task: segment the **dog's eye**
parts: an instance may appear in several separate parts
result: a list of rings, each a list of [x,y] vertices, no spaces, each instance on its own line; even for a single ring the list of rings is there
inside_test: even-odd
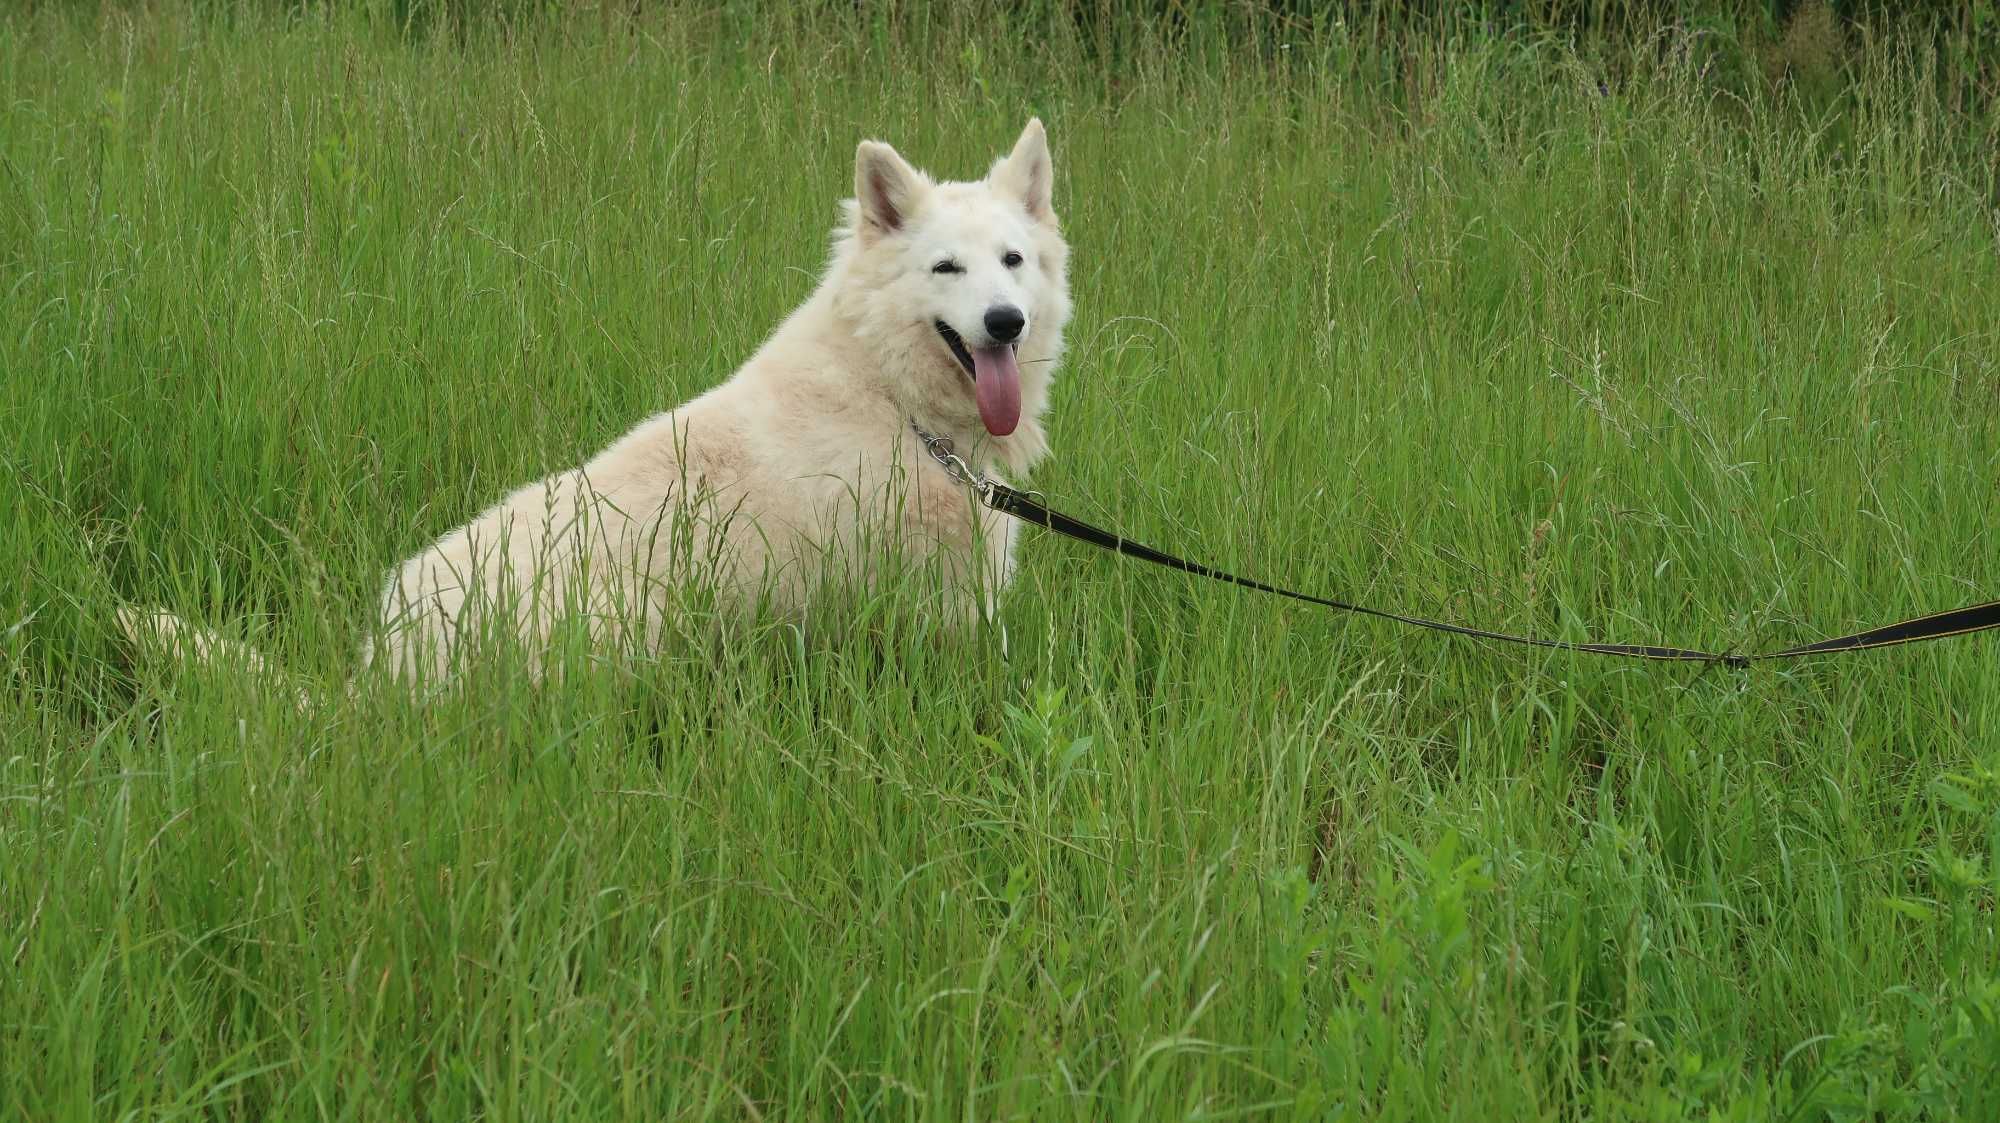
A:
[[[1009,251],[1003,256],[1002,261],[1005,266],[1009,268],[1013,268],[1017,267],[1023,263],[1023,257],[1019,252],[1013,251]]]
[[[956,274],[965,271],[954,261],[948,259],[936,263],[933,267],[934,274]]]

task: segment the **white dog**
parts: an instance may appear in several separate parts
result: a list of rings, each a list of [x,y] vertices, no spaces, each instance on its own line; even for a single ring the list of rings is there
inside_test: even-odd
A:
[[[988,610],[1011,568],[1012,521],[976,504],[929,456],[915,428],[952,437],[961,456],[989,475],[1026,471],[1047,449],[1041,422],[1070,307],[1066,287],[1066,249],[1052,205],[1052,165],[1043,126],[1031,119],[1012,151],[976,182],[934,182],[885,144],[864,140],[857,150],[855,192],[817,290],[730,379],[690,402],[646,420],[581,467],[525,486],[395,569],[382,596],[380,637],[364,658],[399,674],[447,672],[457,649],[494,622],[535,650],[559,621],[582,613],[595,637],[653,639],[696,575],[736,606],[763,595],[780,611],[802,612],[813,589],[868,573],[869,553],[885,544],[941,562],[952,615],[962,620]],[[195,657],[214,657],[226,643],[163,612],[126,612],[126,628],[143,642],[166,642]]]

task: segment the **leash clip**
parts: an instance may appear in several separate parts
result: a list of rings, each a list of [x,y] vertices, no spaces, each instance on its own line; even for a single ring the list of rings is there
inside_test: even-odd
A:
[[[911,428],[924,444],[928,453],[946,472],[955,481],[970,488],[983,500],[990,500],[996,485],[982,473],[974,470],[968,462],[955,453],[951,437],[929,433],[912,420]]]

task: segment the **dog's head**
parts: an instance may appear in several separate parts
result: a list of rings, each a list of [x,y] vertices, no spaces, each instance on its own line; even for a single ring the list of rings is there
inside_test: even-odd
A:
[[[855,199],[851,214],[852,265],[864,279],[856,319],[900,355],[901,376],[915,383],[898,389],[919,396],[941,420],[974,418],[994,437],[1005,438],[1041,413],[1069,309],[1065,276],[1067,252],[1052,205],[1053,168],[1041,121],[1031,119],[1013,149],[981,181],[935,183],[883,142],[863,141],[857,150]]]

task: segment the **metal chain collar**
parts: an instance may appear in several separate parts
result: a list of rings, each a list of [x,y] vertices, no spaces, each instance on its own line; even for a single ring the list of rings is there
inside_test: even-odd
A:
[[[964,459],[955,453],[951,437],[929,433],[912,418],[909,426],[923,443],[928,453],[955,481],[972,489],[983,500],[989,500],[994,493],[995,483],[982,472],[977,471]]]

